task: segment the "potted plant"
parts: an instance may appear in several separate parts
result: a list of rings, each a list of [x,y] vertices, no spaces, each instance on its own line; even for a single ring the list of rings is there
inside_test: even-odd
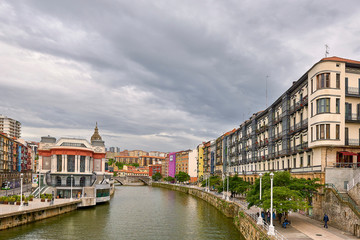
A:
[[[52,196],[53,195],[49,194],[47,196],[47,202],[51,202],[52,198]]]
[[[9,198],[9,201],[10,205],[14,205],[14,203],[16,200],[17,199],[13,196]]]
[[[1,196],[3,197],[0,197],[0,204],[3,204],[5,196]]]
[[[29,201],[33,201],[34,196],[31,194],[29,196],[29,200],[28,198]]]
[[[24,206],[28,206],[29,197],[26,197],[24,200]]]
[[[5,196],[3,202],[3,204],[8,204],[9,200],[9,199],[10,198]]]
[[[41,194],[41,202],[45,202],[45,195],[43,194]]]

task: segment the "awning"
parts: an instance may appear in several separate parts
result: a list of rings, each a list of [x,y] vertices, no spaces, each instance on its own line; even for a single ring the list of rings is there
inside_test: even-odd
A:
[[[344,152],[338,152],[341,153],[346,156],[346,155],[349,156],[356,156],[357,154],[357,153],[342,151]]]

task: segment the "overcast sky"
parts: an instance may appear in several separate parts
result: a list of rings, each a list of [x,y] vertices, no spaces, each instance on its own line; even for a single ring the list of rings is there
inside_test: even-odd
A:
[[[128,0],[118,1],[100,0],[24,1],[2,0],[0,4],[0,113],[22,122],[22,139],[39,141],[43,135],[90,138],[96,122],[107,147],[116,146],[122,149],[133,149],[173,151],[195,148],[199,143],[215,138],[239,125],[253,113],[265,109],[265,80],[268,75],[268,103],[272,102],[296,81],[315,63],[324,57],[326,43],[330,46],[330,55],[360,60],[360,3],[356,1],[303,1],[176,0]]]

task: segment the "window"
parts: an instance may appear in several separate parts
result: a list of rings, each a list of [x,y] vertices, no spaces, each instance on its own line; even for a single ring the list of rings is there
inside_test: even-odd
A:
[[[308,157],[307,166],[310,166],[311,164],[311,156],[309,154]]]
[[[313,141],[313,127],[311,127],[311,141]]]
[[[330,98],[325,98],[321,99],[318,99],[317,102],[317,114],[322,113],[329,113],[330,111]]]
[[[326,139],[330,139],[330,124],[326,124]]]
[[[57,155],[57,172],[61,172],[62,170],[62,155]]]
[[[330,139],[330,124],[319,124],[321,125],[316,125],[316,138],[317,140],[322,139]]]
[[[85,156],[80,156],[80,172],[85,172]]]
[[[293,161],[293,168],[296,168],[296,158],[294,158]]]
[[[58,175],[56,178],[56,186],[61,186],[62,182],[61,183],[61,179]]]
[[[336,98],[336,113],[340,113],[340,99],[338,98]]]
[[[70,172],[75,172],[75,156],[73,155],[67,155],[67,171]]]
[[[313,79],[311,79],[311,93],[313,93]]]
[[[340,139],[340,126],[338,123],[336,126],[336,139]]]
[[[300,167],[303,167],[303,157],[300,157]]]
[[[324,124],[320,124],[320,139],[324,139],[325,137],[325,133]]]
[[[313,103],[311,103],[311,117],[313,117]]]
[[[336,75],[336,88],[340,89],[340,75],[338,72]]]
[[[317,75],[317,89],[328,88],[330,88],[330,73],[325,73]]]

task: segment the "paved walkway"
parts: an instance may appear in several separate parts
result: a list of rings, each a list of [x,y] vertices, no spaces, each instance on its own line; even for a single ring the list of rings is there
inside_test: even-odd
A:
[[[10,205],[0,204],[0,218],[4,215],[5,215],[17,212],[24,211],[34,210],[50,206],[50,202],[41,202],[41,200],[39,199],[34,199],[33,201],[29,201],[29,206],[24,206],[20,207],[19,205]],[[51,206],[54,206],[69,203],[71,202],[70,199],[54,199],[54,204]],[[81,200],[75,199],[74,198],[73,202],[78,201],[80,201]]]
[[[307,239],[322,240],[339,240],[346,239],[344,240],[355,239],[359,239],[351,234],[330,226],[327,230],[323,227],[324,223],[320,221],[315,220],[303,215],[296,213],[292,213],[288,215],[291,222],[291,225],[286,228],[282,228],[282,227],[278,220],[274,220],[274,226],[277,231],[285,237],[290,240],[303,240]],[[246,207],[247,203],[243,200],[238,198],[231,199],[231,201],[235,202],[242,206],[246,208],[245,212],[249,214],[256,214],[259,210],[255,207],[248,209]],[[222,197],[223,195],[213,191],[210,192],[210,193],[219,197]],[[204,190],[204,188],[193,186],[184,186],[189,187],[196,188],[200,190]]]

